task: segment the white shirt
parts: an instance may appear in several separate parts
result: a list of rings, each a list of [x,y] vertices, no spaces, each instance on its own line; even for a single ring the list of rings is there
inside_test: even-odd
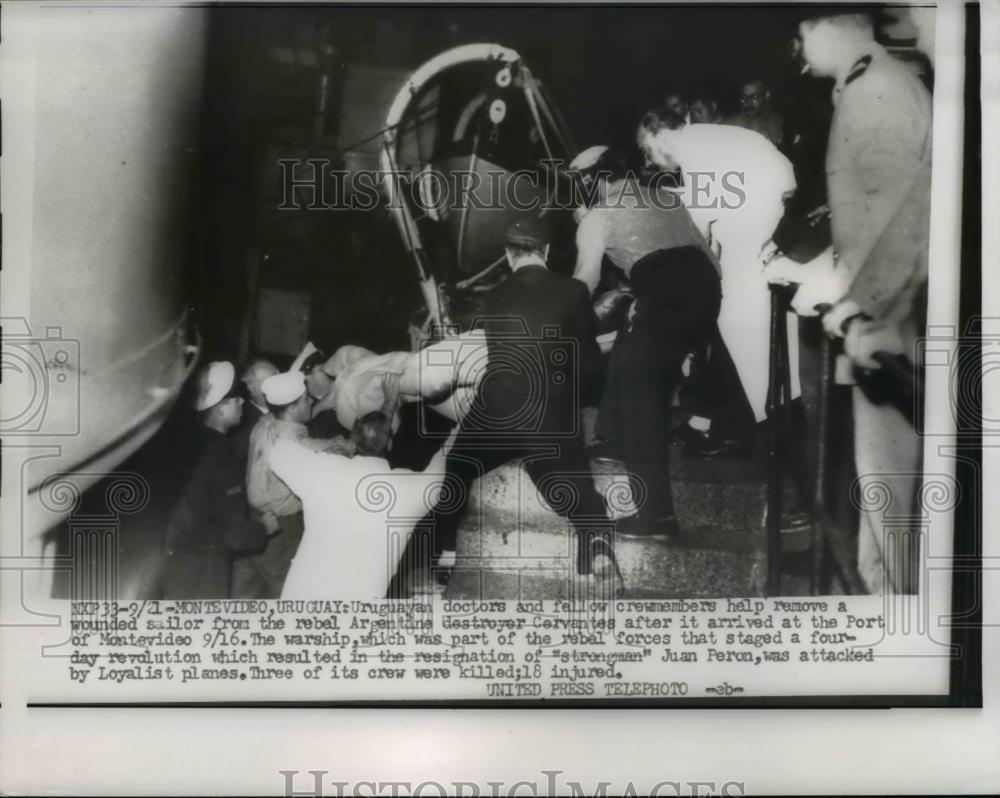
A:
[[[684,172],[685,186],[681,196],[702,232],[709,222],[714,222],[713,233],[718,234],[720,224],[749,225],[754,217],[780,217],[784,193],[794,190],[796,183],[792,164],[767,138],[757,132],[731,125],[696,123],[685,127],[683,135],[676,138],[672,146],[673,154]],[[773,227],[762,232],[764,242],[773,231]]]
[[[282,598],[309,599],[325,598],[348,599],[379,599],[384,597],[403,551],[416,523],[435,506],[444,476],[444,454],[436,455],[423,473],[391,468],[386,460],[375,457],[356,456],[351,458],[335,454],[314,452],[295,442],[282,441],[275,445],[271,455],[272,470],[302,499],[305,531],[282,590]]]

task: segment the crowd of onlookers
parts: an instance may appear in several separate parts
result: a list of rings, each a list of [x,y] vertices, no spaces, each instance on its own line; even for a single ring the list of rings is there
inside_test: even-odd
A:
[[[576,266],[572,278],[548,270],[549,231],[541,218],[525,217],[506,230],[506,256],[512,274],[484,295],[483,322],[472,332],[435,339],[422,351],[377,354],[356,346],[342,346],[330,358],[309,346],[288,370],[257,359],[238,374],[231,362],[212,362],[201,371],[196,407],[202,436],[197,462],[166,533],[162,591],[170,596],[305,597],[376,597],[441,591],[456,564],[459,525],[471,483],[503,463],[520,462],[547,501],[575,529],[577,581],[621,592],[615,538],[668,539],[680,530],[669,483],[672,447],[679,442],[688,457],[745,457],[758,447],[758,430],[772,412],[772,286],[793,286],[786,316],[789,406],[801,394],[800,365],[815,355],[800,336],[798,317],[820,317],[824,334],[844,343],[837,380],[851,388],[859,519],[857,568],[868,590],[907,592],[916,589],[917,531],[885,528],[885,517],[911,515],[920,479],[920,446],[912,417],[885,388],[889,358],[917,363],[915,340],[922,334],[926,300],[932,111],[930,93],[917,76],[875,41],[872,19],[865,11],[825,9],[804,12],[794,47],[805,65],[795,90],[815,99],[814,81],[827,80],[832,102],[790,104],[783,118],[773,109],[768,86],[756,77],[741,87],[739,115],[722,119],[717,98],[701,93],[668,96],[639,120],[635,150],[589,147],[569,165],[587,200],[577,213]],[[597,445],[627,465],[636,513],[612,521],[591,477],[590,458],[597,455],[578,420],[582,403],[598,405]],[[404,406],[418,403],[442,421],[431,436],[436,452],[422,471],[392,467],[391,449]],[[891,476],[889,507],[866,504],[870,486]],[[913,15],[929,58],[933,15],[916,10]],[[682,381],[689,410],[678,424],[671,418]],[[615,312],[614,336],[599,336],[601,316]],[[595,299],[610,272],[619,286]]]

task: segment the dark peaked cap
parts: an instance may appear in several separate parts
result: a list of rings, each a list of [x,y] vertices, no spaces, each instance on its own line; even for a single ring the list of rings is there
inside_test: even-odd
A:
[[[517,247],[542,249],[550,243],[547,225],[538,218],[530,217],[525,217],[512,223],[505,232],[505,240],[507,245]]]

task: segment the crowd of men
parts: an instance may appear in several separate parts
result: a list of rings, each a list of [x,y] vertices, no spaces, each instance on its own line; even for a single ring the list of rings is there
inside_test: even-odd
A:
[[[577,265],[571,277],[548,270],[549,233],[541,219],[524,218],[507,229],[506,253],[511,275],[485,295],[483,323],[471,333],[448,336],[417,352],[376,353],[346,345],[329,357],[309,347],[286,372],[258,359],[238,376],[231,362],[213,362],[201,371],[196,408],[202,432],[201,456],[165,535],[164,594],[174,597],[375,598],[443,589],[455,564],[460,523],[473,481],[506,462],[520,462],[547,502],[575,529],[577,580],[623,590],[614,552],[615,538],[666,539],[679,533],[670,484],[671,446],[680,441],[695,456],[743,456],[754,450],[758,426],[767,419],[772,284],[797,286],[787,321],[791,403],[800,395],[798,316],[821,316],[826,335],[844,341],[839,380],[852,382],[860,522],[857,566],[869,591],[911,592],[916,588],[916,543],[898,530],[885,535],[882,506],[867,508],[865,484],[895,475],[889,514],[911,515],[919,482],[921,447],[911,416],[879,392],[885,354],[911,358],[924,325],[930,192],[931,97],[918,77],[876,42],[869,14],[825,9],[806,14],[799,25],[798,50],[812,75],[834,81],[830,126],[790,126],[771,109],[768,88],[756,78],[742,86],[740,116],[723,121],[715,97],[671,97],[640,119],[633,152],[590,146],[570,164],[588,199],[577,212]],[[599,405],[598,435],[628,467],[637,513],[613,521],[594,485],[580,412],[583,403]],[[437,451],[423,470],[392,468],[390,453],[405,404],[419,403],[448,421],[434,440]],[[621,283],[610,304],[627,308],[604,364],[593,296],[609,263]],[[670,421],[678,387],[692,363],[698,377],[696,409],[679,425]],[[927,56],[933,57],[928,14],[913,13]],[[667,172],[680,181],[655,180]]]

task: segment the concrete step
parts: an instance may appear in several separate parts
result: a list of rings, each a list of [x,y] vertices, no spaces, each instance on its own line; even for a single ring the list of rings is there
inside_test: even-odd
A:
[[[676,450],[672,489],[682,533],[668,541],[624,539],[614,540],[619,567],[627,595],[642,597],[693,597],[762,595],[766,573],[764,525],[766,483],[759,461],[727,459],[708,461],[685,458]],[[575,575],[576,542],[571,526],[547,505],[524,470],[516,464],[507,464],[474,483],[466,515],[459,532],[458,561],[445,595],[457,598],[569,598],[582,588]],[[625,466],[619,462],[598,460],[591,463],[596,487],[606,499],[612,519],[634,513]],[[784,548],[795,550],[808,545],[808,533],[782,536]],[[790,487],[786,491],[786,506],[792,506],[794,495]]]
[[[678,461],[673,470],[670,488],[673,494],[676,513],[682,525],[689,524],[705,525],[709,521],[713,527],[736,530],[758,527],[763,528],[766,503],[766,481],[753,462],[735,460],[705,461],[683,457],[678,453],[674,459]],[[468,511],[498,511],[515,514],[525,523],[548,519],[553,513],[524,470],[515,464],[507,464],[490,472],[472,486]],[[629,485],[627,468],[620,461],[596,460],[591,463],[596,489],[606,500],[611,518],[627,516],[636,512]],[[797,500],[794,489],[788,484],[784,493],[786,507],[794,507]]]
[[[765,563],[762,550],[740,552],[702,548],[688,548],[677,541],[616,541],[616,555],[626,596],[693,597],[761,595]],[[458,561],[448,586],[446,597],[505,598],[569,598],[579,589],[575,575],[575,545],[570,534],[559,536],[523,530],[519,536],[508,536],[508,546],[487,546],[488,555],[480,557],[466,555],[460,541]],[[500,535],[489,533],[482,538],[499,540]],[[541,544],[548,542],[551,550],[543,553]]]

